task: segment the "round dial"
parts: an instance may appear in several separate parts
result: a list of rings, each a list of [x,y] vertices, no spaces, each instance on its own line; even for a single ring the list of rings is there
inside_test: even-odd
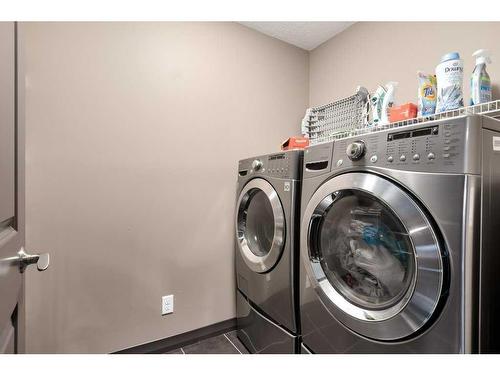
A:
[[[354,160],[358,160],[362,158],[364,156],[366,149],[365,145],[363,141],[356,141],[348,145],[346,152],[349,159]]]
[[[256,172],[257,171],[261,169],[263,165],[261,161],[259,159],[255,159],[252,163],[252,170],[253,168]]]

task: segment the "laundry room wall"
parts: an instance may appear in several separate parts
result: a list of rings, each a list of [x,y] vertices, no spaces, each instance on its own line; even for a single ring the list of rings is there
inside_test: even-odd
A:
[[[235,23],[21,23],[21,46],[25,55],[26,117],[26,241],[29,251],[51,252],[51,266],[46,272],[26,271],[26,348],[28,353],[107,353],[178,334],[235,317],[233,254],[233,214],[235,199],[237,161],[248,156],[276,151],[284,138],[297,133],[308,101],[308,53]],[[161,316],[161,295],[175,295],[173,315]]]
[[[374,92],[378,85],[393,81],[400,82],[396,94],[396,101],[401,104],[410,101],[416,103],[418,86],[417,70],[434,74],[435,68],[444,54],[455,51],[459,52],[464,62],[464,87],[465,99],[468,104],[470,98],[469,79],[475,64],[475,59],[470,55],[479,48],[489,49],[492,53],[493,64],[487,67],[494,84],[493,95],[500,100],[500,46],[497,39],[500,34],[500,22],[358,22],[310,52],[310,106],[317,106],[344,97],[352,95],[359,84]]]

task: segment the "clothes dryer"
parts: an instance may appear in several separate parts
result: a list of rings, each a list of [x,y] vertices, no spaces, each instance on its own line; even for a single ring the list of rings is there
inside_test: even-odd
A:
[[[289,151],[250,158],[239,161],[235,232],[236,245],[237,309],[237,335],[251,353],[295,353],[298,349],[297,337],[299,332],[298,313],[298,242],[300,183],[303,155],[303,151]]]

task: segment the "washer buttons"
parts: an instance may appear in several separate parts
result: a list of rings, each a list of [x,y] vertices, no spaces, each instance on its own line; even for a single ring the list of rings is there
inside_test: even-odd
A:
[[[338,168],[339,167],[343,164],[343,159],[339,159],[336,164]]]
[[[392,163],[394,159],[393,160],[393,156],[389,156],[387,159],[388,162],[391,163]]]
[[[444,154],[443,155],[444,158],[449,158],[450,156],[450,154],[448,153],[446,153]]]
[[[376,163],[378,159],[377,155],[372,155],[374,156],[371,156],[370,160],[372,163]]]
[[[444,148],[444,151],[449,151],[450,150],[450,146],[444,146],[443,150]]]
[[[445,139],[444,143],[445,141],[445,144],[450,144],[450,139]]]
[[[435,154],[431,152],[427,155],[427,158],[430,160],[434,160],[435,158]]]
[[[445,136],[450,136],[451,134],[451,132],[450,131],[446,131],[445,134]]]
[[[419,161],[420,159],[420,155],[417,153],[413,155],[413,160],[415,161]]]
[[[406,161],[406,157],[404,154],[400,156],[400,161]]]

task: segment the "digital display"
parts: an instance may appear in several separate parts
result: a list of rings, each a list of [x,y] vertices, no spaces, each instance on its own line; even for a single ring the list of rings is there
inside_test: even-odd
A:
[[[416,137],[420,136],[431,135],[432,133],[432,128],[425,128],[427,129],[422,129],[413,131],[412,133],[412,137]]]
[[[437,125],[432,127],[424,128],[411,131],[401,132],[388,134],[388,138],[387,139],[388,141],[392,141],[402,139],[417,137],[431,135],[437,135],[438,133],[438,129]]]
[[[388,141],[410,138],[411,136],[411,132],[401,132],[399,133],[393,133],[388,135]]]

